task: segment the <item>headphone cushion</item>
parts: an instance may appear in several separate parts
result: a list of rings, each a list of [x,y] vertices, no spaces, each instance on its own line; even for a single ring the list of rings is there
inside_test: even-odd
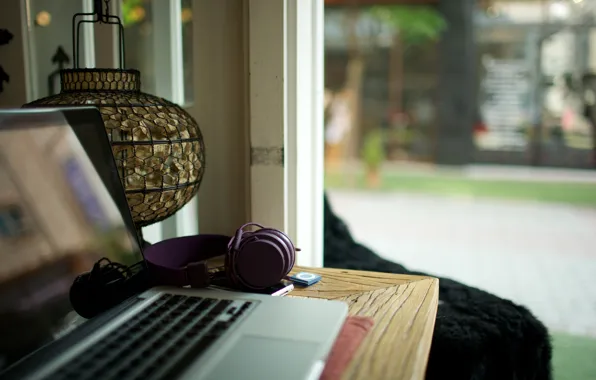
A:
[[[274,242],[266,239],[251,240],[252,241],[244,243],[236,254],[232,264],[234,267],[232,270],[235,275],[237,281],[242,285],[250,289],[262,289],[275,284],[281,280],[287,273],[284,273],[286,266],[286,260],[283,248]]]
[[[263,239],[272,240],[280,244],[283,248],[283,255],[284,265],[283,276],[290,272],[295,262],[295,248],[290,238],[286,234],[281,231],[268,228],[267,228],[256,231],[253,236],[255,236],[259,239]]]

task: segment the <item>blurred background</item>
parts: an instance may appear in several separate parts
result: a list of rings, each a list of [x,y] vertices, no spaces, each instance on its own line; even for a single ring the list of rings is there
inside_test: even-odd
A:
[[[485,0],[439,1],[325,0],[325,135],[326,187],[333,208],[345,220],[355,237],[384,257],[413,269],[450,277],[526,306],[553,332],[555,379],[596,379],[596,249],[596,0]]]

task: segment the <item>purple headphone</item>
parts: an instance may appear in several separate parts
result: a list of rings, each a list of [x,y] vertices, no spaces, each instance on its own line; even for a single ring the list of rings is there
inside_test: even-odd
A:
[[[240,289],[253,290],[263,289],[276,284],[286,276],[294,266],[296,248],[288,236],[281,231],[270,228],[266,228],[256,223],[248,223],[239,228],[233,237],[221,235],[200,235],[169,239],[147,247],[144,251],[145,261],[151,276],[156,285],[169,285],[178,286],[205,287],[210,284],[211,276],[208,270],[207,260],[218,256],[225,255],[225,272],[228,280],[232,286]],[[256,226],[261,228],[253,232],[243,231],[247,226]]]

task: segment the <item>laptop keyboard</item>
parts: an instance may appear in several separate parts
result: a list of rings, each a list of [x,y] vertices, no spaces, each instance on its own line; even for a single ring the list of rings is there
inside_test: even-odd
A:
[[[204,352],[236,322],[250,307],[253,302],[215,299],[164,294],[149,306],[49,376],[52,380],[67,379],[85,380],[134,379],[150,380],[157,379],[173,379]]]

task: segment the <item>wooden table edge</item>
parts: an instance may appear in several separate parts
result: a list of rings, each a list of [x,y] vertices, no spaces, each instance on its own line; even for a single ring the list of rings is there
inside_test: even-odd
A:
[[[297,288],[289,296],[309,297],[345,301],[350,305],[350,315],[363,315],[371,317],[375,320],[375,325],[356,353],[353,361],[348,367],[342,378],[349,379],[424,379],[430,351],[438,307],[439,279],[430,276],[407,275],[328,268],[313,268],[296,266],[292,272],[309,272],[319,274],[323,277],[320,284],[305,288]],[[366,304],[365,299],[381,299],[382,305],[376,308]],[[344,292],[340,289],[342,285],[346,288]],[[378,355],[385,356],[380,361]]]

